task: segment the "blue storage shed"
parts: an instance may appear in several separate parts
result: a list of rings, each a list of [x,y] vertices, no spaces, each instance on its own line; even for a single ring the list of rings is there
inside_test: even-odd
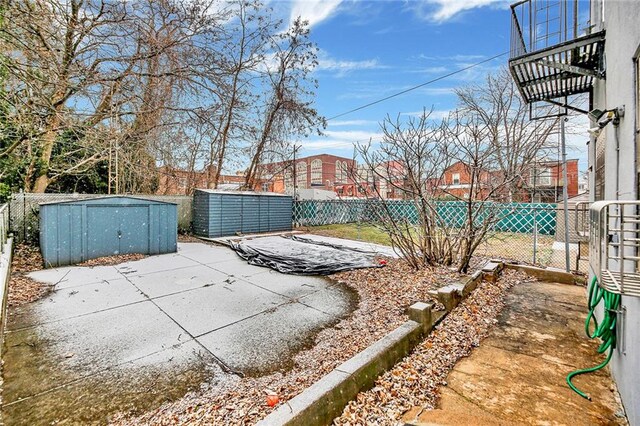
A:
[[[144,254],[159,254],[177,251],[177,204],[124,196],[107,196],[99,198],[40,204],[40,246],[46,267],[69,265],[100,257],[121,254],[139,253]]]
[[[204,190],[196,190],[194,194],[193,207],[193,227],[195,235],[211,238],[241,234],[247,234],[267,232],[288,231],[292,230],[292,197],[280,194],[236,191]]]

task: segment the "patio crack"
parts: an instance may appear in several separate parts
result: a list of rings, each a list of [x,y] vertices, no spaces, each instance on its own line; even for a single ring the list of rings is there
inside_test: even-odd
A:
[[[186,334],[192,339],[214,359],[224,372],[234,374],[240,377],[244,377],[244,374],[231,368],[223,361],[205,346],[190,332],[185,328],[176,320],[157,304],[153,299],[126,276],[119,271],[120,274],[132,285],[150,302],[173,322]]]

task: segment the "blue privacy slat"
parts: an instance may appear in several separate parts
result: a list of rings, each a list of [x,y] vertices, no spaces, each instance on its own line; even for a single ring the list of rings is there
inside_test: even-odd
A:
[[[242,198],[242,210],[241,219],[242,217],[241,232],[244,234],[260,233],[260,197],[256,196],[247,196]]]
[[[103,256],[132,253],[155,254],[173,252],[177,250],[177,204],[135,198],[117,196],[64,202],[41,204],[40,209],[40,245],[46,267],[73,264]]]
[[[194,195],[193,214],[194,234],[201,236],[211,238],[234,235],[276,231],[287,231],[292,229],[292,197],[266,193],[250,193],[230,192],[211,190],[196,190]]]

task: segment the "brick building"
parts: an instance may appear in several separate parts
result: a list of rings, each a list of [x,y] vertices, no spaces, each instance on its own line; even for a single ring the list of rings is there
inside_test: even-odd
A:
[[[204,189],[209,188],[213,188],[213,179],[215,175],[215,167],[206,168],[199,171],[191,171],[165,166],[157,168],[158,174],[158,188],[155,194],[162,195],[191,195],[195,189],[200,188]],[[235,175],[221,175],[218,184],[219,187],[224,186],[239,186],[244,183],[244,176],[240,173]]]
[[[291,192],[295,186],[299,189],[321,189],[335,191],[339,194],[354,184],[352,177],[355,163],[352,159],[328,154],[320,154],[287,161],[260,165],[261,190],[279,193]]]
[[[405,167],[399,162],[385,162],[376,166],[375,172],[362,165],[358,166],[354,160],[348,158],[327,154],[318,155],[305,157],[296,160],[294,169],[294,161],[271,163],[261,165],[261,182],[259,190],[280,193],[292,193],[294,179],[297,189],[320,189],[334,191],[339,197],[352,198],[370,198],[379,196],[384,199],[404,199],[404,185]]]
[[[432,179],[430,182],[431,189],[438,197],[454,197],[464,199],[469,198],[471,192],[472,178],[472,173],[468,165],[461,161],[458,161],[445,169],[440,179]],[[487,198],[488,185],[491,177],[491,173],[483,170],[480,174],[480,182],[476,182],[476,198],[483,199]]]
[[[558,161],[543,161],[535,164],[529,171],[526,182],[525,195],[525,201],[544,202],[557,202],[562,200],[562,196],[564,183],[563,178],[563,170],[562,163]],[[571,159],[567,161],[567,188],[568,198],[576,197],[579,193],[579,182],[580,178],[578,168],[578,159]]]
[[[522,177],[519,190],[514,194],[509,195],[502,191],[498,191],[490,196],[496,201],[535,202],[543,202],[552,203],[561,201],[563,189],[563,170],[562,163],[557,161],[539,161],[529,168]],[[431,188],[437,196],[445,197],[468,198],[471,191],[471,179],[472,175],[469,168],[465,163],[459,161],[445,169],[440,179],[434,179],[430,181]],[[578,159],[569,159],[567,163],[567,190],[569,198],[574,197],[579,193]],[[498,171],[482,171],[476,187],[476,199],[484,199],[488,197],[492,179],[500,182]]]

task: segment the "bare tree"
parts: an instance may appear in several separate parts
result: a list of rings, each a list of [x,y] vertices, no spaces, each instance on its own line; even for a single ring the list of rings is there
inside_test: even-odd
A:
[[[24,177],[25,189],[43,193],[51,183],[65,175],[89,169],[107,157],[111,149],[106,137],[116,122],[120,133],[123,153],[130,149],[132,167],[139,164],[148,154],[148,142],[165,123],[164,115],[167,111],[188,107],[188,93],[212,90],[212,79],[208,61],[213,56],[201,47],[210,39],[214,39],[224,15],[211,12],[208,3],[198,0],[185,3],[168,0],[135,2],[96,0],[19,0],[6,5],[5,23],[2,27],[2,46],[7,72],[2,101],[11,106],[4,118],[17,124],[12,127],[23,130],[0,153],[2,157],[17,153],[29,158]],[[68,156],[64,149],[70,140],[82,156]],[[137,174],[140,179],[149,174],[145,171]],[[64,163],[68,157],[73,158],[73,163]],[[151,159],[142,162],[151,165]]]
[[[250,105],[257,100],[252,92],[254,88],[253,82],[259,77],[259,67],[264,64],[266,51],[269,46],[269,37],[276,32],[280,22],[271,19],[263,4],[259,1],[249,2],[245,0],[238,0],[231,3],[230,7],[233,24],[229,31],[223,47],[222,58],[219,62],[224,74],[224,90],[220,90],[220,103],[223,108],[217,133],[210,146],[210,155],[209,164],[216,166],[208,168],[209,172],[215,174],[208,179],[214,189],[218,184],[228,152],[230,142],[233,138],[232,133],[238,138],[246,135],[247,123],[252,121],[250,117],[251,111]]]
[[[313,90],[317,85],[317,81],[310,76],[317,65],[317,47],[309,39],[308,23],[298,18],[286,32],[274,36],[272,46],[273,52],[272,59],[273,65],[267,64],[266,78],[268,90],[264,109],[261,113],[263,119],[260,126],[256,131],[256,141],[251,148],[251,161],[246,173],[244,189],[254,189],[259,178],[259,167],[265,153],[269,151],[288,151],[288,138],[293,135],[306,135],[310,131],[324,126],[324,120],[313,107]]]
[[[453,249],[449,237],[440,226],[435,195],[432,188],[450,161],[447,145],[442,141],[443,131],[441,124],[431,121],[431,111],[425,111],[420,117],[410,117],[406,122],[402,122],[399,115],[395,120],[388,116],[380,125],[384,137],[377,150],[371,143],[356,146],[357,154],[362,161],[366,176],[371,176],[373,183],[362,182],[362,173],[350,171],[353,180],[361,186],[361,192],[369,192],[374,194],[376,198],[369,200],[368,208],[372,222],[388,234],[392,244],[403,256],[411,266],[417,269],[438,264],[451,264],[453,260]],[[381,189],[380,181],[386,182],[385,187],[391,187],[406,194],[403,201],[387,200]],[[394,179],[400,168],[404,177],[400,180]]]
[[[458,100],[458,116],[471,116],[476,124],[484,129],[484,142],[491,145],[495,169],[500,170],[509,182],[505,195],[506,201],[514,201],[514,196],[528,182],[530,168],[538,161],[546,159],[557,146],[551,136],[556,132],[559,121],[557,117],[544,120],[530,120],[528,103],[523,102],[507,69],[503,68],[495,74],[488,75],[483,83],[473,84],[455,90]]]
[[[364,184],[378,196],[370,202],[369,209],[373,223],[388,234],[392,243],[415,269],[436,264],[455,265],[460,272],[467,272],[476,249],[489,238],[499,222],[514,213],[513,206],[496,204],[506,193],[509,200],[522,188],[528,169],[545,154],[550,147],[549,137],[557,119],[530,124],[526,110],[513,89],[511,80],[503,80],[503,74],[496,77],[488,77],[486,86],[473,86],[458,90],[460,107],[441,122],[430,119],[430,111],[425,111],[419,118],[412,117],[404,122],[387,118],[380,124],[384,139],[375,151],[370,144],[358,147],[358,153],[366,168],[378,180],[404,194],[404,198],[410,202],[387,200],[380,184]],[[449,176],[453,167],[466,177],[463,187],[454,183]],[[392,179],[398,168],[403,168],[404,179]]]

